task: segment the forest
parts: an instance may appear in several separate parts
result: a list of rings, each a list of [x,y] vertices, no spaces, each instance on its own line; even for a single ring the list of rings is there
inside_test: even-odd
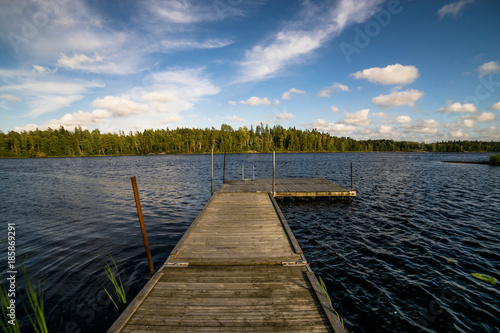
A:
[[[91,131],[77,127],[71,131],[64,128],[19,132],[11,131],[6,134],[0,131],[0,158],[33,157],[113,156],[120,155],[175,154],[191,154],[208,153],[213,146],[215,153],[270,152],[364,152],[383,151],[406,152],[414,151],[437,152],[500,152],[500,142],[462,141],[452,141],[431,143],[385,140],[356,140],[346,137],[338,137],[315,130],[286,129],[278,124],[272,127],[262,124],[249,128],[245,126],[236,130],[224,123],[220,129],[211,128],[199,129],[194,128],[154,129],[125,133],[121,130],[117,133],[102,133],[97,129]]]

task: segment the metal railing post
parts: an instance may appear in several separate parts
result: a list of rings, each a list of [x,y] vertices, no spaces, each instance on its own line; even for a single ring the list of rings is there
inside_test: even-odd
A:
[[[213,188],[214,172],[214,161],[213,150],[213,146],[211,149],[211,196],[213,196]]]
[[[273,197],[275,194],[275,151],[273,151],[273,187],[272,185]]]

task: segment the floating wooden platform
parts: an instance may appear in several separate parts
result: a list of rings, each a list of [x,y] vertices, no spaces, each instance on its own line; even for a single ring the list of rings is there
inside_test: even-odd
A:
[[[275,197],[356,197],[356,191],[342,186],[324,179],[318,178],[299,178],[295,179],[275,179]],[[231,192],[272,192],[272,179],[259,179],[255,180],[225,180],[216,192],[222,193]]]
[[[213,196],[180,240],[163,266],[152,278],[107,332],[266,332],[270,331],[293,332],[325,332],[346,333],[322,290],[318,281],[309,266],[296,240],[271,193],[260,193],[244,191],[236,192],[238,184],[225,183]]]

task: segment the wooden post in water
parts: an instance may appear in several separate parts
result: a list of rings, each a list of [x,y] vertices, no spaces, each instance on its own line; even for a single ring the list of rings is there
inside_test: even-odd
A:
[[[275,194],[275,151],[273,151],[273,187],[272,185],[273,197]]]
[[[155,273],[151,255],[148,241],[143,217],[142,212],[139,196],[137,185],[136,178],[137,177],[133,176],[131,178],[134,194],[137,209],[141,230],[143,239],[146,252],[148,260],[150,270],[152,275]]]
[[[224,153],[223,168],[223,182],[225,179],[225,172],[226,156],[226,152],[224,149]]]
[[[244,180],[244,167],[242,164],[242,180]]]
[[[211,149],[211,196],[213,196],[213,186],[214,170],[214,161],[213,150],[213,146]]]
[[[255,167],[254,164],[252,167],[253,169],[252,179],[254,182],[255,178]]]
[[[351,190],[353,190],[353,165],[351,161]]]

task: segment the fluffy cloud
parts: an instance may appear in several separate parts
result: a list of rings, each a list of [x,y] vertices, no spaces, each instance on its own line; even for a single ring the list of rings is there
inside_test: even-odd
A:
[[[0,94],[0,99],[3,99],[14,102],[18,101],[22,101],[21,100],[20,98],[10,94],[2,94],[1,96]]]
[[[228,105],[229,104],[234,106],[237,105],[238,102],[234,101],[228,101]]]
[[[387,85],[398,84],[404,85],[412,83],[419,77],[419,73],[418,69],[414,66],[404,66],[400,64],[396,64],[381,68],[377,67],[366,69],[356,72],[350,75],[358,79],[365,79],[372,83]]]
[[[468,119],[473,121],[480,122],[492,121],[496,119],[495,114],[491,112],[481,112],[483,113],[478,113],[474,115],[466,116],[463,117],[463,119]]]
[[[442,7],[438,10],[438,14],[442,19],[445,15],[449,15],[456,16],[467,4],[475,2],[474,1],[474,0],[461,0],[456,2],[448,4]]]
[[[367,109],[364,109],[357,112],[351,113],[345,113],[345,118],[342,122],[349,125],[360,126],[366,126],[370,125],[371,121],[372,120],[368,118],[369,111],[371,110]]]
[[[33,65],[33,73],[43,74],[48,73],[53,73],[58,69],[52,70],[50,70],[50,68],[38,65]]]
[[[334,105],[333,104],[330,108],[332,112],[340,112],[340,109]]]
[[[269,117],[278,120],[276,121],[289,120],[295,116],[291,113],[288,113],[284,112],[282,113],[275,114]]]
[[[349,87],[340,83],[334,83],[332,86],[322,89],[318,94],[319,97],[330,97],[331,94],[335,91],[339,91],[348,92],[350,91]]]
[[[23,100],[26,100],[30,109],[27,115],[36,117],[44,114],[56,111],[64,107],[68,107],[74,102],[82,99],[84,93],[88,92],[89,89],[97,87],[103,87],[104,85],[98,82],[92,81],[75,80],[67,81],[53,79],[51,80],[43,80],[43,76],[39,77],[33,73],[19,73],[20,75],[14,80],[18,82],[5,85],[0,87],[0,91],[14,92],[16,95],[23,94]]]
[[[438,133],[438,129],[440,125],[440,123],[432,119],[427,120],[421,119],[416,119],[416,120],[409,124],[402,125],[402,126],[408,134],[409,133],[433,134],[434,134]]]
[[[396,117],[396,122],[399,124],[407,124],[411,122],[412,120],[409,116],[405,115],[400,116]]]
[[[97,126],[103,123],[111,114],[108,110],[97,109],[90,112],[85,112],[80,110],[74,113],[65,115],[60,119],[53,119],[43,123],[42,125],[28,124],[22,127],[16,127],[14,130],[18,132],[25,131],[35,130],[37,129],[44,130],[50,127],[50,128],[57,129],[61,126],[71,130],[75,127],[81,126],[85,128],[88,126]]]
[[[154,92],[146,93],[142,98],[143,101],[160,102],[175,102],[173,103],[179,102],[178,98],[173,95],[172,93],[168,92],[162,92],[152,91]]]
[[[438,112],[449,112],[468,113],[472,113],[477,112],[477,109],[474,104],[470,103],[464,104],[458,103],[460,102],[452,103],[452,101],[447,101],[447,106],[439,109]]]
[[[326,120],[319,119],[311,123],[304,124],[305,127],[311,129],[316,129],[319,131],[324,131],[329,133],[333,135],[342,136],[346,136],[350,132],[355,131],[356,127],[352,125],[348,125],[341,123],[328,123]]]
[[[87,67],[82,65],[86,64],[92,64],[95,62],[101,62],[102,58],[101,57],[96,55],[92,58],[87,56],[83,54],[78,54],[78,53],[73,56],[74,57],[69,57],[62,53],[62,57],[58,60],[58,66],[62,67],[66,67],[72,69],[82,69]]]
[[[489,109],[496,110],[500,110],[500,102],[499,102],[495,104],[490,107],[489,108]]]
[[[270,105],[271,103],[267,97],[261,98],[254,96],[252,97],[245,101],[240,101],[241,104],[248,105]],[[279,104],[279,102],[280,101],[275,100],[275,104]],[[278,103],[276,103],[277,101]]]
[[[282,94],[282,99],[286,99],[286,100],[290,99],[290,97],[291,93],[304,94],[305,94],[305,91],[296,89],[297,88],[290,88],[289,90]]]
[[[372,99],[372,102],[378,106],[388,108],[390,108],[407,105],[407,106],[414,107],[416,102],[423,97],[424,93],[414,89],[404,91],[396,91],[388,95],[380,95]]]
[[[140,114],[145,113],[149,111],[148,105],[135,102],[126,97],[111,96],[107,96],[101,99],[97,99],[93,101],[93,107],[103,108],[112,114],[118,116],[126,116],[132,114]]]
[[[486,75],[495,73],[500,72],[500,65],[497,63],[493,61],[485,63],[478,68],[479,75],[482,77]]]
[[[244,61],[240,62],[241,71],[238,82],[256,81],[270,78],[278,74],[287,66],[303,62],[312,53],[323,45],[327,41],[341,33],[347,25],[361,23],[373,15],[382,1],[378,0],[342,0],[333,5],[318,5],[313,2],[303,2],[304,7],[299,20],[296,19],[288,24],[280,31],[263,43],[257,45],[246,52]]]
[[[235,115],[231,116],[224,117],[224,119],[225,119],[236,122],[244,122],[246,121],[242,118],[240,118]]]
[[[375,117],[377,117],[387,119],[389,117],[386,113],[382,112],[376,112],[371,114]]]

